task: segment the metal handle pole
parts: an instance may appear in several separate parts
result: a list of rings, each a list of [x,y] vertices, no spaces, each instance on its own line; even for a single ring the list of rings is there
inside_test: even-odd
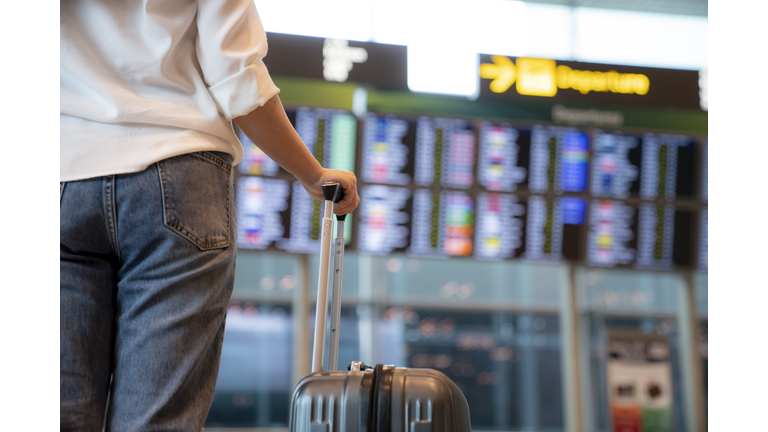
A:
[[[331,304],[331,322],[329,352],[328,370],[333,371],[338,370],[338,357],[339,329],[341,298],[341,287],[343,267],[344,245],[344,225],[345,221],[343,216],[337,216],[337,236],[335,240],[334,267]]]
[[[321,248],[318,277],[318,284],[313,349],[312,372],[317,372],[322,370],[322,362],[324,355],[324,339],[326,322],[328,279],[328,269],[330,250],[330,234],[332,227],[333,201],[329,200],[325,202],[325,211],[322,219]]]

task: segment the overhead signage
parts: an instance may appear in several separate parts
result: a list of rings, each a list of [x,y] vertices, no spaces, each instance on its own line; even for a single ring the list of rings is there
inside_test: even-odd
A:
[[[403,46],[291,35],[275,33],[267,33],[268,51],[264,61],[271,75],[276,76],[282,75],[312,78],[335,82],[355,82],[368,84],[387,89],[408,90],[407,81],[407,47]]]
[[[323,75],[326,80],[341,82],[347,81],[349,73],[352,69],[354,63],[365,63],[368,56],[367,52],[364,48],[358,47],[350,47],[347,40],[331,39],[325,39],[323,46]]]
[[[614,105],[652,105],[700,109],[699,96],[699,77],[696,71],[675,70],[574,62],[521,57],[515,58],[505,56],[481,54],[478,71],[481,80],[480,97],[532,100],[546,98],[556,101],[579,103],[602,103]]]
[[[701,110],[699,71],[676,70],[576,62],[522,57],[518,58],[480,53],[477,72],[480,83],[480,98],[495,98],[566,103],[578,108],[577,104],[634,105],[665,106]],[[294,76],[339,82],[354,82],[376,86],[381,89],[408,91],[408,47],[404,46],[268,33],[269,52],[264,61],[272,75]]]
[[[565,65],[557,66],[555,60],[531,58],[519,58],[516,66],[509,57],[504,56],[491,56],[493,63],[484,63],[479,66],[479,73],[481,78],[492,79],[489,88],[493,93],[505,93],[517,79],[517,93],[524,95],[551,97],[556,95],[558,89],[574,89],[585,95],[591,91],[644,95],[648,93],[650,86],[650,80],[646,75],[631,73],[620,73],[614,70],[606,72],[574,69]]]

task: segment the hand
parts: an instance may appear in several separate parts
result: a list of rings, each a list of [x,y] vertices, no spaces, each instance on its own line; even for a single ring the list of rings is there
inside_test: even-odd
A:
[[[342,200],[334,205],[334,213],[338,215],[343,215],[348,214],[356,209],[360,201],[358,194],[355,175],[351,172],[338,170],[327,169],[323,169],[319,176],[314,181],[302,182],[302,184],[311,197],[318,200],[323,201],[322,184],[329,181],[335,181],[340,183],[344,194]]]

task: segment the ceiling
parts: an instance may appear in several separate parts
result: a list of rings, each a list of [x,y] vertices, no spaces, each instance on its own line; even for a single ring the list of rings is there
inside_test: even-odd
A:
[[[645,12],[708,17],[708,0],[523,0],[526,2],[552,4],[576,7],[583,7]]]

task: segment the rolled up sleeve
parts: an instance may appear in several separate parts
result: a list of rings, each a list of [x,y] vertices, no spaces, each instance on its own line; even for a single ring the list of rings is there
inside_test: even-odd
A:
[[[197,22],[198,26],[197,53],[204,78],[210,94],[222,114],[229,120],[249,113],[263,104],[280,91],[272,81],[263,60],[267,52],[267,38],[253,0],[199,0]]]

